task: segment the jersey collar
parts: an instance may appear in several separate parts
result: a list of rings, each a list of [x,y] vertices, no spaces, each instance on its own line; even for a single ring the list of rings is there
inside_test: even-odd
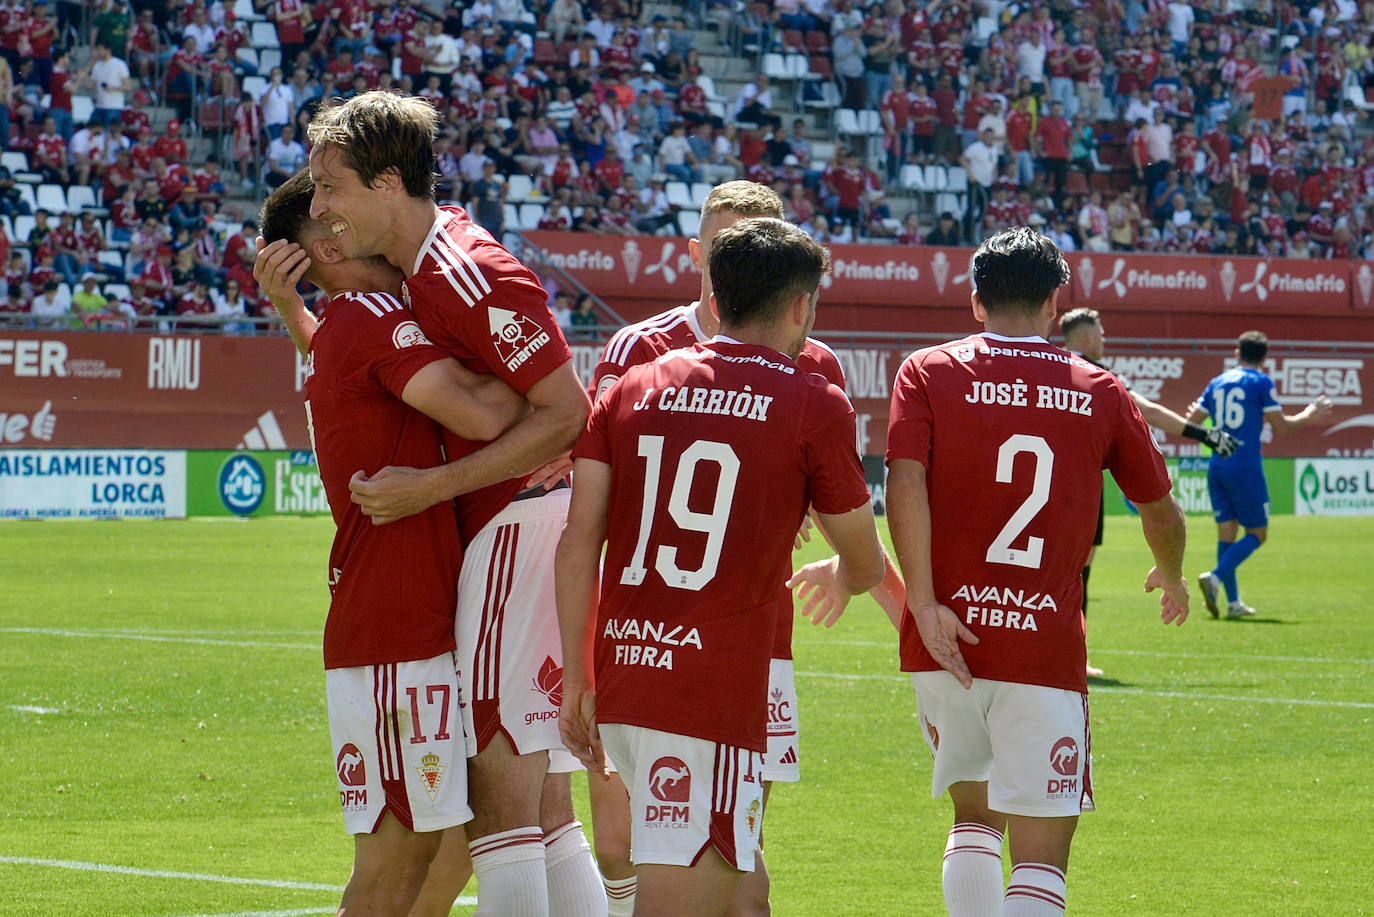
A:
[[[1050,344],[1047,340],[1041,336],[1035,335],[1023,337],[1012,337],[986,331],[980,333],[983,337],[1005,342]]]

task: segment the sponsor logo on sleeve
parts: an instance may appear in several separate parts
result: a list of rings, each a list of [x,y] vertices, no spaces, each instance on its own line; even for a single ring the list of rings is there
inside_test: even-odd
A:
[[[396,349],[403,349],[414,346],[427,345],[431,343],[417,323],[413,321],[406,321],[397,325],[393,331],[392,340]]]
[[[532,319],[509,310],[488,306],[490,330],[498,358],[510,371],[517,369],[550,340],[549,334],[538,326]]]

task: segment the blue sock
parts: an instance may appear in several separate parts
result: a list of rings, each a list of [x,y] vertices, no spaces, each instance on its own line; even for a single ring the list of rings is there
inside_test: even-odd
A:
[[[1227,549],[1218,566],[1216,573],[1226,586],[1229,601],[1237,601],[1239,597],[1238,588],[1236,584],[1236,569],[1261,545],[1261,541],[1252,534],[1248,533]]]
[[[1228,572],[1223,572],[1223,561],[1227,552],[1236,543],[1218,540],[1216,553],[1217,565],[1213,572],[1221,582],[1230,601],[1236,600],[1238,596],[1238,590],[1233,569]]]

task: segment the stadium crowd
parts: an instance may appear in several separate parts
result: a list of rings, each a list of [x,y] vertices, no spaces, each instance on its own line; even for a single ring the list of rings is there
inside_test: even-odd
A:
[[[127,324],[190,313],[236,319],[271,314],[251,275],[256,200],[306,164],[305,126],[321,104],[374,87],[423,94],[443,115],[438,154],[441,199],[462,202],[493,234],[533,227],[619,234],[691,232],[700,187],[741,176],[773,186],[787,203],[787,217],[823,242],[969,245],[1008,225],[1037,225],[1064,250],[1225,253],[1304,258],[1348,258],[1374,255],[1374,150],[1365,91],[1374,95],[1374,3],[1345,0],[1121,0],[1004,3],[999,0],[779,0],[745,3],[696,0],[661,16],[631,0],[377,0],[101,1],[95,5],[8,0],[0,6],[0,131],[7,157],[0,170],[7,294],[0,308],[60,323],[118,311]],[[728,98],[715,91],[723,69],[701,58],[698,35],[709,23],[754,76]],[[157,127],[154,105],[176,113]]]

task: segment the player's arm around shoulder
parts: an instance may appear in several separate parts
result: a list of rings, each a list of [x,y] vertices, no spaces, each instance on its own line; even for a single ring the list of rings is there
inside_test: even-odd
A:
[[[508,386],[490,376],[481,376],[467,369],[450,356],[427,365],[413,376],[402,392],[403,400],[463,438],[471,440],[492,440],[498,437],[528,410],[526,402]]]

